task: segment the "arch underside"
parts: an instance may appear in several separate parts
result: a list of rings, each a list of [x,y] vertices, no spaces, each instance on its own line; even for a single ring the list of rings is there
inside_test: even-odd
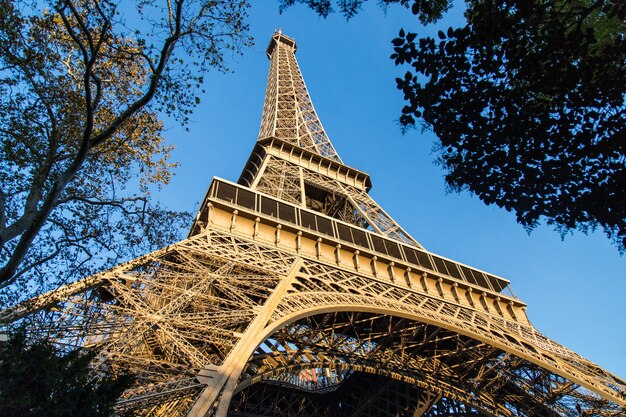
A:
[[[427,415],[546,416],[579,414],[614,416],[623,415],[625,382],[540,334],[530,325],[508,319],[502,312],[489,313],[438,295],[342,269],[215,230],[208,235],[198,235],[163,250],[30,301],[27,305],[0,315],[7,331],[14,325],[25,325],[32,337],[47,337],[61,345],[99,349],[93,369],[106,373],[131,372],[136,376],[136,385],[123,394],[116,411],[119,416],[185,416],[211,384],[199,377],[206,370],[224,370],[239,346],[245,345],[242,372],[228,374],[229,384],[217,386],[217,401],[229,405],[232,416],[380,416]],[[250,331],[257,321],[260,331]]]
[[[454,415],[511,416],[552,416],[577,415],[583,407],[588,415],[616,415],[624,411],[569,380],[530,362],[486,343],[434,325],[391,315],[368,312],[340,311],[308,316],[281,328],[259,346],[249,360],[230,405],[229,415],[246,417],[259,416],[277,417],[298,416],[450,416]]]

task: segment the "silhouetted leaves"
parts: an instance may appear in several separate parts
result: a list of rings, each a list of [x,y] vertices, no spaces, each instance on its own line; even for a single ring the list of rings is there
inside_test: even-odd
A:
[[[625,22],[619,16],[625,3],[616,1],[574,2],[531,0],[473,1],[468,3],[467,26],[438,32],[439,43],[430,37],[415,39],[410,32],[393,40],[394,52],[390,57],[398,64],[410,64],[412,77],[408,73],[395,81],[408,104],[403,107],[400,122],[406,126],[415,125],[419,117],[440,138],[439,161],[447,171],[446,180],[452,190],[468,190],[476,194],[487,204],[494,204],[516,213],[518,221],[528,229],[534,228],[543,217],[562,233],[575,229],[587,231],[600,226],[623,253],[626,247],[626,59]]]
[[[22,333],[17,333],[7,342],[0,342],[0,415],[4,417],[26,417],[45,416],[68,417],[80,416],[105,417],[112,414],[114,404],[123,391],[131,385],[132,377],[126,374],[115,378],[102,373],[96,378],[90,371],[89,364],[94,356],[93,352],[78,350],[62,352],[46,341],[28,343]]]
[[[331,13],[338,12],[349,19],[358,13],[363,5],[368,0],[335,0],[334,4],[329,0],[279,0],[279,9],[281,12],[297,3],[304,4],[311,8],[313,11],[321,16],[326,17]],[[431,23],[440,19],[446,11],[450,8],[451,4],[450,0],[380,0],[378,3],[384,8],[391,4],[398,4],[410,10],[412,14],[416,15],[419,21],[423,24]]]

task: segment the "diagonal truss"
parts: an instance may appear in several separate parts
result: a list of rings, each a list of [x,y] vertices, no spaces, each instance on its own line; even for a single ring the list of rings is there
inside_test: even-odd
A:
[[[384,235],[406,243],[422,247],[407,233],[367,194],[366,190],[344,182],[339,179],[330,177],[311,168],[301,167],[294,163],[271,155],[272,150],[268,151],[262,170],[256,178],[251,188],[255,190],[278,198],[285,201],[311,208],[324,214]]]
[[[315,111],[295,57],[296,45],[294,40],[277,32],[272,38],[267,50],[267,54],[271,62],[261,126],[258,139],[273,137],[287,141],[298,147],[315,152],[324,157],[341,162],[324,129]]]
[[[316,256],[264,241],[259,233],[256,240],[242,224],[229,231],[225,223],[179,243],[64,289],[46,294],[26,305],[2,312],[3,323],[27,324],[33,337],[49,337],[66,346],[97,348],[100,354],[94,364],[94,371],[121,372],[130,370],[138,376],[136,386],[126,392],[117,407],[120,414],[145,415],[198,415],[219,413],[220,404],[229,415],[327,415],[318,411],[319,404],[345,404],[356,415],[442,415],[455,408],[469,414],[493,416],[532,415],[570,415],[579,407],[594,415],[617,415],[622,414],[624,382],[540,334],[527,322],[452,295],[428,292],[418,285],[392,281],[389,275],[373,278],[367,270],[339,267],[336,262],[319,260]],[[290,405],[279,413],[263,399],[269,395],[272,401]],[[358,393],[369,393],[366,405]],[[263,403],[272,409],[257,410]]]
[[[115,411],[121,416],[232,416],[236,417],[347,416],[379,417],[386,416],[600,416],[626,417],[626,382],[539,333],[526,318],[525,304],[510,292],[507,280],[426,251],[366,194],[371,186],[368,175],[342,164],[318,121],[295,60],[295,41],[277,32],[268,47],[271,66],[260,138],[237,184],[214,178],[187,239],[122,265],[42,295],[0,312],[0,326],[6,332],[23,325],[32,339],[48,338],[64,348],[92,349],[98,353],[92,364],[94,375],[132,372],[137,380],[120,398]]]

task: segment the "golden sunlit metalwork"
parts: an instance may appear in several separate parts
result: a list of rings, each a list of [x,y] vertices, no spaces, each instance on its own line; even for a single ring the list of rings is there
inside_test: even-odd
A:
[[[526,318],[525,304],[511,292],[508,280],[428,252],[404,230],[368,195],[371,184],[368,175],[341,162],[314,110],[295,57],[296,41],[278,32],[272,38],[267,51],[271,65],[259,138],[238,182],[214,179],[186,240],[0,312],[0,321],[7,330],[18,324],[26,325],[31,337],[47,337],[64,346],[98,349],[93,371],[131,372],[137,376],[135,386],[125,392],[116,407],[119,416],[442,416],[515,416],[624,415],[626,382],[539,333]]]

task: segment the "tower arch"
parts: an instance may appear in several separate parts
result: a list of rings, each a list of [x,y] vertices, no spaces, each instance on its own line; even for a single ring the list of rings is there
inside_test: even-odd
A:
[[[48,337],[60,346],[96,350],[92,371],[103,374],[131,372],[136,375],[135,385],[122,394],[115,411],[121,416],[322,416],[518,416],[623,415],[626,404],[626,382],[539,333],[526,318],[525,303],[511,293],[506,279],[427,251],[368,195],[372,182],[367,174],[342,162],[316,114],[295,58],[296,42],[282,33],[273,34],[268,50],[270,68],[259,138],[237,183],[215,177],[185,240],[0,312],[2,331],[25,325],[31,338]]]

